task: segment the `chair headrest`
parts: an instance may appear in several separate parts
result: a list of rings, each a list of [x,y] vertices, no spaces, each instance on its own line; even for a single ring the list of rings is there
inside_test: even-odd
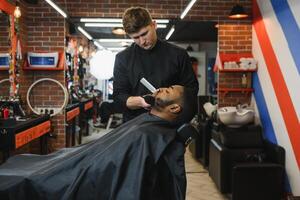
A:
[[[177,133],[176,138],[177,139],[184,143],[185,146],[189,145],[197,136],[198,134],[196,129],[191,124],[185,123],[177,129]]]

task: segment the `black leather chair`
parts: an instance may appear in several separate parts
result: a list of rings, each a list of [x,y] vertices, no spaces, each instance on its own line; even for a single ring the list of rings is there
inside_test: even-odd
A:
[[[208,167],[209,163],[209,144],[211,137],[211,130],[213,125],[214,119],[213,117],[208,117],[203,107],[203,104],[207,102],[212,101],[212,97],[210,96],[198,96],[198,123],[197,128],[198,132],[197,133],[197,137],[194,142],[190,144],[189,148],[191,152],[193,157],[201,162],[204,167]]]
[[[197,131],[198,129],[196,140],[189,146],[190,150],[192,153],[193,157],[201,162],[204,167],[207,167],[209,163],[209,145],[211,137],[211,132],[213,120],[207,117],[205,121],[200,121],[198,124]]]
[[[285,152],[283,148],[275,144],[273,144],[265,140],[263,140],[261,128],[256,126],[246,126],[248,127],[236,128],[223,128],[219,131],[213,131],[212,135],[212,139],[210,143],[210,155],[209,174],[217,186],[221,193],[232,193],[232,200],[278,200],[282,199],[284,190],[284,180]]]

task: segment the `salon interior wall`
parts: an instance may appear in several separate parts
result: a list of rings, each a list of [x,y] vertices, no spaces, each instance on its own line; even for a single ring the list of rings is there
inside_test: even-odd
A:
[[[55,2],[64,10],[73,17],[121,17],[125,9],[131,6],[142,6],[148,8],[154,18],[170,18],[176,19],[188,2],[179,0],[146,1],[142,0],[130,1],[125,3],[122,1],[116,1],[112,2],[104,1],[85,0],[84,2],[75,0],[56,0]],[[28,40],[22,42],[29,51],[64,51],[65,25],[65,20],[51,7],[44,1],[38,1],[38,5],[26,5],[26,11],[25,22]],[[227,19],[227,16],[231,9],[236,4],[236,0],[220,0],[216,2],[215,0],[198,0],[185,18],[185,20],[214,21],[221,24],[218,31],[229,35],[234,33],[226,28],[228,26],[236,26],[243,27],[251,24],[251,20],[236,21]],[[53,78],[65,84],[64,71],[26,71],[21,78],[21,93],[24,94],[32,82],[40,78],[47,77]],[[59,149],[64,146],[64,139],[65,135],[64,125],[65,123],[64,114],[54,117],[53,122],[54,133],[57,137],[51,139],[50,144],[51,150]],[[228,42],[241,42],[245,41],[245,37],[221,37],[219,33],[218,47],[219,45],[219,51],[226,51],[235,52],[234,45],[227,45]],[[251,8],[251,0],[240,1],[250,14]],[[40,98],[48,98],[50,91],[39,91]]]
[[[22,51],[21,51],[23,59],[25,58],[26,49],[27,33],[27,29],[25,23],[26,10],[24,6],[23,2],[21,2],[20,5],[22,16],[24,16],[19,19],[19,38],[21,43],[21,47]],[[8,31],[8,24],[6,24],[6,26],[2,28],[1,26],[0,31],[1,36],[0,41],[1,45],[0,46],[0,53],[8,53],[8,49],[10,48],[8,41],[9,40]],[[18,80],[20,87],[18,95],[20,95],[22,99],[22,106],[26,111],[26,104],[24,92],[24,87],[26,80],[24,76],[23,71],[19,67],[19,72],[20,76]],[[5,84],[1,84],[0,87],[0,94],[1,96],[4,92],[5,97],[9,95],[9,90],[10,84],[6,81]],[[27,144],[20,148],[16,151],[11,153],[16,153],[16,154],[25,152],[29,152],[31,148],[30,147],[31,144]],[[6,71],[0,71],[0,81],[4,79],[8,79],[9,77],[8,70],[4,70]],[[15,5],[15,1],[13,0],[8,1],[8,2],[14,5]],[[2,36],[3,31],[6,32],[4,36],[4,39]],[[1,25],[3,22],[1,18],[0,23]]]
[[[253,25],[253,55],[258,61],[258,70],[254,77],[254,82],[253,84],[255,91],[253,98],[255,102],[266,137],[271,141],[284,147],[286,152],[286,170],[289,181],[290,188],[293,195],[300,197],[300,133],[299,135],[300,125],[299,121],[300,115],[300,78],[299,74],[300,68],[300,59],[299,55],[300,43],[299,44],[300,33],[299,29],[300,23],[300,14],[299,16],[300,1],[292,0],[283,1],[267,0],[253,0],[253,14],[254,18]]]
[[[10,46],[9,41],[9,23],[7,20],[7,15],[4,19],[4,16],[6,15],[0,14],[0,53],[9,53]],[[26,47],[23,42],[27,40],[27,32],[24,18],[21,17],[19,20],[19,34],[21,42],[23,58],[24,58],[24,54],[26,50]],[[2,70],[4,71],[0,71],[0,80],[6,79],[10,78],[8,76],[8,70]],[[20,6],[21,8],[22,14],[23,16],[26,15],[26,11],[22,2]],[[5,89],[4,87],[6,97],[8,94],[9,89],[9,85],[5,85]],[[7,2],[9,2],[14,5],[16,1],[12,0],[11,0]],[[22,74],[22,71],[20,71],[20,74]],[[8,0],[4,0],[6,1]],[[1,92],[0,94],[1,96]]]
[[[39,52],[64,51],[65,27],[65,20],[48,4],[44,1],[38,1],[38,5],[28,4],[23,1],[20,1],[20,5],[22,13],[20,20],[20,40],[22,49],[23,59],[26,59],[25,55],[28,51]],[[64,71],[32,71],[20,69],[20,76],[19,80],[20,84],[20,88],[19,92],[23,103],[23,107],[29,115],[31,113],[26,103],[26,96],[28,89],[33,82],[41,78],[50,78],[60,81],[64,86],[65,82]],[[33,106],[42,101],[45,107],[47,104],[48,106],[55,105],[63,99],[63,94],[56,85],[46,82],[37,86],[32,92],[33,98],[31,98],[31,103]],[[51,119],[52,123],[52,134],[57,136],[49,139],[49,150],[52,151],[64,147],[65,143],[65,118],[64,114],[59,114]],[[32,153],[39,152],[39,145],[38,141],[30,142],[30,148],[28,145],[20,149],[15,153],[22,152],[28,152],[28,148]],[[8,2],[14,4],[16,1],[10,0]]]
[[[213,0],[198,0],[194,5],[187,15],[184,20],[203,21],[214,21],[220,23],[219,32],[223,35],[218,37],[218,41],[219,51],[224,52],[251,52],[251,16],[246,20],[232,20],[228,19],[228,15],[231,9],[237,2],[236,0],[221,0],[217,1]],[[121,17],[125,9],[131,6],[141,6],[146,7],[154,18],[164,18],[177,19],[181,12],[188,2],[189,1],[173,0],[162,0],[158,2],[154,1],[148,1],[140,0],[124,2],[116,1],[108,3],[104,1],[85,0],[85,4],[83,7],[80,1],[72,0],[68,0],[65,5],[64,0],[59,0],[56,2],[66,10],[71,13],[73,17]],[[240,2],[245,8],[248,13],[251,13],[252,4],[251,0],[244,0]],[[224,105],[229,104],[236,99],[235,97],[225,98],[227,97],[219,96],[218,97]],[[240,101],[244,102],[243,96],[241,94]],[[238,34],[242,34],[241,38]]]
[[[248,52],[252,52],[251,41],[251,18],[252,0],[243,0],[239,2],[245,7],[246,12],[250,14],[249,18],[245,20],[232,20],[227,17],[232,7],[238,2],[235,0],[198,0],[194,5],[187,15],[184,20],[201,21],[214,21],[219,24],[218,35],[218,51],[231,53]],[[147,8],[150,12],[153,18],[164,18],[177,19],[184,8],[187,5],[188,1],[176,0],[147,1],[142,0],[128,1],[126,3],[123,1],[115,1],[108,3],[104,1],[85,0],[84,7],[81,2],[76,0],[56,0],[57,4],[61,6],[63,9],[72,14],[73,17],[121,17],[125,9],[131,6],[141,6]],[[250,102],[250,95],[246,96],[243,94],[238,94],[236,93],[224,96],[218,94],[217,98],[219,103],[222,105],[228,105],[235,104],[239,102]],[[225,76],[221,81],[230,82],[235,79],[228,79]]]
[[[198,95],[208,95],[209,91],[208,79],[207,75],[209,70],[213,70],[208,65],[208,60],[213,59],[215,59],[217,52],[217,42],[191,42],[187,43],[181,42],[171,42],[174,44],[182,48],[187,49],[189,46],[192,47],[193,51],[188,51],[189,56],[191,57],[195,57],[198,61],[197,76],[199,84],[199,88]]]
[[[54,52],[52,51],[64,52],[65,48],[65,29],[66,23],[63,17],[45,1],[38,1],[38,5],[26,5],[27,11],[26,22],[28,33],[27,47],[28,51],[39,52]],[[44,106],[54,106],[58,107],[62,105],[63,99],[63,92],[57,85],[48,82],[44,82],[43,85],[37,86],[33,92],[34,98],[34,103],[43,102]],[[49,150],[52,151],[59,149],[65,146],[65,115],[63,113],[55,116],[51,119],[53,130],[52,134],[56,136],[50,139]],[[65,85],[65,70],[60,71],[26,71],[24,77],[29,77],[24,89],[29,87],[31,83],[41,78],[51,78],[56,80]]]

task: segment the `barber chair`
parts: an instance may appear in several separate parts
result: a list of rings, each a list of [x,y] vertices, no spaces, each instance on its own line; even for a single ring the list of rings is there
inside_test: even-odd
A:
[[[195,140],[189,147],[193,157],[201,162],[204,167],[207,167],[209,163],[209,144],[211,137],[211,130],[213,125],[214,119],[207,116],[207,115],[203,107],[203,104],[207,102],[211,101],[212,97],[210,96],[198,96],[198,123],[197,127],[198,131],[197,133],[197,137]]]
[[[198,125],[198,128],[197,137],[193,143],[189,147],[192,154],[195,159],[199,160],[204,167],[208,167],[209,163],[209,146],[211,138],[211,132],[214,127],[213,128],[214,120],[211,118],[206,118],[206,120],[204,121],[200,121]]]
[[[284,178],[285,156],[285,152],[283,148],[275,144],[273,144],[265,140],[263,140],[261,127],[255,126],[245,126],[247,127],[235,128],[228,128],[224,127],[217,131],[213,131],[210,146],[210,155],[209,174],[221,193],[232,193],[232,200],[280,200],[283,198],[284,188]]]
[[[179,142],[180,141],[186,146],[190,145],[197,137],[197,132],[196,128],[194,128],[191,124],[187,123],[186,123],[182,125],[176,130],[176,138]]]

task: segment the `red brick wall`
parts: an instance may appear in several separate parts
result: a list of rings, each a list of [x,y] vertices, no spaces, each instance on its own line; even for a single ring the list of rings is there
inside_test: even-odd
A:
[[[25,13],[22,17],[23,30],[22,34],[23,52],[32,51],[64,51],[64,45],[65,31],[66,23],[62,16],[58,13],[44,1],[39,1],[38,5],[25,4],[26,8],[23,7]],[[251,22],[250,18],[246,20],[229,20],[227,16],[231,8],[238,1],[234,0],[198,0],[184,20],[216,21],[220,24],[219,29],[219,52],[251,52]],[[72,17],[121,17],[125,9],[131,6],[142,6],[148,8],[154,18],[178,18],[181,12],[189,1],[175,0],[153,0],[149,1],[141,0],[105,0],[101,1],[95,0],[56,0],[55,2]],[[45,77],[49,77],[58,80],[65,85],[64,71],[21,71],[21,88],[20,92],[24,100],[28,88],[33,81]],[[64,130],[64,114],[56,116],[53,120],[54,134],[58,135],[56,139],[51,139],[50,144],[51,150],[59,149],[64,146],[65,131]],[[247,12],[251,14],[251,0],[244,0],[240,3],[245,7]],[[50,90],[41,92],[42,95],[34,101],[38,102],[40,98],[46,98],[52,94]],[[234,99],[228,100],[219,95],[219,99],[224,99],[224,103],[228,103]],[[225,79],[222,81],[235,82],[231,79]],[[58,103],[53,100],[53,104]],[[35,90],[43,90],[38,88]],[[223,78],[219,77],[220,81]]]
[[[236,4],[237,0],[198,0],[186,17],[185,20],[215,21],[219,23],[219,51],[235,53],[240,52],[251,52],[251,16],[246,20],[231,20],[227,17],[232,7]],[[142,6],[148,8],[154,18],[178,18],[181,12],[185,7],[189,1],[175,0],[163,0],[159,1],[155,0],[150,1],[138,0],[106,0],[102,1],[90,0],[57,0],[56,3],[62,7],[70,16],[75,17],[121,17],[125,9],[131,6]],[[29,32],[33,32],[35,34],[28,38],[28,46],[36,49],[47,50],[50,45],[52,49],[55,43],[49,43],[49,41],[57,42],[55,46],[59,47],[63,45],[60,36],[63,36],[62,30],[63,24],[60,24],[63,19],[48,5],[44,2],[40,2],[38,6],[29,8],[28,12],[32,16],[29,21]],[[219,96],[219,100],[224,103],[224,105],[235,103],[233,100],[238,98],[241,103],[248,101],[248,97],[244,98],[244,94],[234,93],[224,96]],[[251,0],[244,0],[239,2],[245,7],[247,13],[251,14],[252,5]],[[240,81],[239,77],[229,79],[220,75],[218,79],[229,83]],[[51,26],[49,27],[44,27],[45,22]],[[53,33],[54,30],[59,30],[57,34]],[[49,40],[44,36],[49,36]],[[49,15],[52,19],[48,19]]]
[[[252,52],[252,27],[251,16],[246,20],[225,20],[220,22],[218,34],[218,38],[219,52],[224,53],[247,53]],[[250,104],[251,98],[251,93],[235,92],[222,93],[218,92],[218,103],[219,107],[228,106],[234,106],[240,103],[245,105],[245,103]],[[241,80],[243,73],[218,73],[218,88],[241,88]],[[251,10],[252,6],[251,1],[240,1],[248,13],[251,14]],[[247,81],[251,81],[252,74],[250,72],[247,77],[251,78]]]
[[[8,53],[9,49],[9,42],[8,44],[9,38],[9,17],[8,15],[4,13],[0,13],[0,53]]]
[[[44,1],[38,1],[38,5],[24,4],[26,15],[23,15],[23,21],[25,25],[24,32],[26,33],[22,42],[25,52],[43,52],[64,51],[65,27],[65,19]],[[62,90],[53,83],[49,82],[42,82],[41,84],[37,84],[31,94],[35,96],[30,101],[32,106],[40,104],[58,107],[62,106],[63,97]],[[22,83],[20,92],[24,102],[29,86],[35,81],[42,78],[51,78],[57,80],[65,86],[64,71],[26,71],[22,70],[21,81]],[[56,135],[57,137],[49,139],[49,150],[51,151],[59,149],[65,146],[65,119],[64,114],[59,114],[52,118],[52,124],[53,130],[52,134]],[[38,152],[38,144],[32,145],[31,152]]]
[[[121,17],[125,9],[131,6],[141,6],[147,8],[150,12],[154,18],[179,18],[179,15],[189,2],[190,1],[174,0],[151,0],[147,1],[143,0],[104,0],[100,1],[96,0],[56,0],[55,2],[59,5],[68,13],[74,17]],[[188,20],[194,19],[195,20],[201,20],[206,21],[210,20],[217,21],[232,22],[227,17],[233,5],[238,2],[235,0],[198,0],[188,14],[185,19]],[[241,0],[240,2],[245,8],[248,13],[251,13],[251,0]]]
[[[252,0],[247,0],[239,1],[244,7],[246,11],[250,16],[245,20],[233,20],[228,18],[231,8],[238,2],[235,0],[198,0],[187,15],[184,20],[211,21],[219,22],[218,41],[219,52],[235,53],[252,51],[252,37],[251,20]],[[72,17],[121,17],[125,9],[131,6],[142,6],[147,8],[154,18],[180,18],[178,17],[189,1],[169,0],[153,1],[131,0],[110,0],[103,1],[87,0],[73,1],[69,0],[66,5],[64,0],[58,0],[57,3],[61,5],[67,13],[71,13]],[[234,105],[238,102],[245,103],[249,103],[251,95],[245,96],[245,93],[236,92],[225,95],[218,95],[219,106]],[[224,83],[227,85],[231,85],[236,82],[241,82],[241,74],[236,74],[234,78],[229,74],[223,73],[218,76],[218,81]]]
[[[219,38],[219,51],[223,53],[251,53],[252,49],[252,28],[251,24],[233,24],[227,23],[229,24],[223,24],[219,26],[218,36]],[[235,92],[230,92],[226,93],[218,93],[218,103],[219,107],[228,106],[234,106],[238,104],[238,103],[245,104],[245,103],[250,104],[251,98],[251,93]],[[238,73],[218,73],[218,86],[219,88],[223,87],[228,88],[241,88],[241,80],[243,73]],[[247,76],[251,77],[251,73]]]
[[[245,104],[245,103],[250,105],[251,97],[251,92],[219,92],[218,95],[218,103],[219,107],[228,106],[235,106],[238,104]],[[245,74],[247,78],[247,83],[249,80],[249,84],[251,84],[251,80],[252,76],[251,72],[246,73],[234,72],[221,72],[223,73],[219,73],[218,87],[221,88],[243,88],[242,82],[242,78],[243,74]]]

